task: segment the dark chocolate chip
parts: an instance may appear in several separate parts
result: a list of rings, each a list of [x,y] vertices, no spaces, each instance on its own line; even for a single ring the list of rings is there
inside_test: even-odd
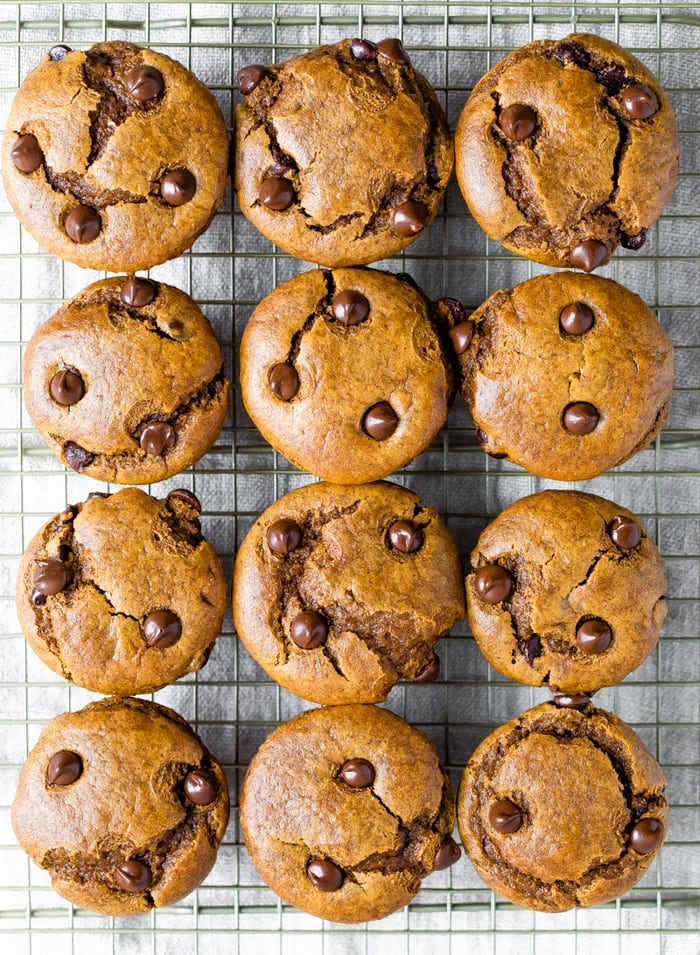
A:
[[[73,469],[77,471],[81,471],[85,467],[91,463],[93,459],[93,454],[74,442],[68,441],[63,448],[66,464]]]
[[[370,762],[361,758],[355,758],[346,761],[342,766],[339,773],[340,776],[346,784],[353,788],[365,788],[373,784],[375,777],[375,772],[374,768]]]
[[[31,134],[27,134],[19,136],[10,154],[15,167],[21,172],[26,173],[31,173],[40,167],[44,158],[43,152],[35,136]]]
[[[647,230],[643,228],[638,233],[631,235],[624,233],[621,234],[620,241],[623,248],[634,251],[637,251],[643,247],[647,240]]]
[[[538,634],[533,634],[526,642],[524,648],[524,656],[527,663],[532,667],[535,659],[542,655],[543,650],[541,640]]]
[[[48,52],[49,57],[56,62],[65,58],[68,53],[72,52],[71,48],[63,44],[56,44]]]
[[[125,77],[125,85],[130,94],[139,102],[145,102],[155,99],[163,93],[164,87],[164,78],[160,71],[149,65],[143,65],[135,66]]]
[[[595,406],[587,402],[573,402],[564,409],[562,420],[563,426],[569,433],[581,436],[586,435],[594,431],[600,421],[600,416]]]
[[[474,579],[474,586],[479,597],[488,604],[496,605],[506,599],[512,590],[513,581],[508,571],[504,568],[496,564],[487,564],[477,570]]]
[[[620,92],[627,80],[627,76],[623,67],[616,65],[611,65],[602,68],[596,71],[596,78],[599,83],[604,86],[609,94],[616,95]]]
[[[587,240],[574,247],[570,254],[570,263],[572,267],[579,268],[587,273],[589,273],[605,262],[609,256],[608,248],[601,242],[596,240]]]
[[[118,865],[114,873],[114,879],[118,886],[125,891],[134,893],[143,891],[147,889],[151,883],[152,877],[151,869],[144,863],[137,860],[128,860]]]
[[[315,611],[306,611],[298,614],[292,621],[290,629],[290,634],[293,641],[302,649],[314,649],[324,644],[328,635],[328,626],[322,615]]]
[[[269,385],[274,394],[282,401],[288,401],[295,396],[298,391],[300,384],[299,378],[295,369],[292,365],[285,363],[278,363],[270,370],[269,377]]]
[[[185,502],[201,513],[202,509],[201,503],[194,493],[187,489],[174,489],[168,493],[166,500],[169,502],[172,499],[181,500]]]
[[[663,828],[659,820],[650,817],[646,817],[638,821],[631,830],[630,837],[630,843],[633,849],[638,853],[642,855],[648,854],[656,849],[663,839]]]
[[[610,523],[608,527],[608,531],[613,541],[619,549],[630,550],[635,548],[640,544],[642,537],[641,528],[634,519],[624,516],[616,516]]]
[[[452,837],[448,836],[438,849],[434,860],[433,871],[440,871],[448,868],[457,862],[461,855],[461,849]]]
[[[144,452],[158,456],[162,456],[175,445],[176,439],[176,433],[174,428],[168,422],[155,421],[145,426],[141,434],[139,441],[139,445]]]
[[[579,648],[583,653],[592,655],[604,652],[610,644],[612,639],[612,632],[610,626],[600,618],[592,618],[579,623],[576,630],[576,642]]]
[[[98,492],[90,492],[87,496],[87,500],[95,498],[107,498],[111,496],[111,494],[107,492]]]
[[[454,347],[455,353],[459,355],[464,353],[469,346],[472,340],[475,327],[473,321],[464,321],[450,329],[449,335]]]
[[[66,544],[60,544],[57,549],[57,556],[59,560],[63,563],[67,563],[70,558],[71,554],[71,548]]]
[[[64,786],[70,785],[74,782],[81,776],[83,769],[81,758],[75,753],[69,750],[60,750],[53,755],[49,761],[46,774],[46,778],[49,785]]]
[[[142,628],[148,646],[162,649],[170,647],[178,642],[182,634],[182,624],[177,615],[166,609],[154,610],[144,618]]]
[[[497,831],[504,834],[510,834],[517,831],[521,828],[523,821],[523,814],[521,809],[516,805],[508,800],[498,800],[491,805],[489,809],[489,821],[492,827]]]
[[[365,413],[362,423],[363,431],[376,440],[384,440],[390,437],[395,431],[398,425],[399,419],[392,406],[387,401],[381,401],[370,407]]]
[[[410,60],[399,38],[386,38],[378,43],[376,48],[378,54],[397,64],[406,66],[410,65]]]
[[[529,106],[522,104],[514,104],[502,111],[498,121],[501,128],[507,137],[511,140],[517,142],[523,141],[531,135],[537,125],[537,115]]]
[[[217,798],[219,786],[213,774],[205,770],[199,769],[194,769],[187,774],[184,781],[184,791],[187,798],[196,805],[209,805]]]
[[[495,459],[503,459],[507,457],[507,453],[489,450],[488,446],[489,438],[485,431],[477,428],[476,433],[477,442],[486,454]]]
[[[578,709],[584,709],[591,701],[589,695],[580,692],[569,694],[561,694],[554,696],[553,701],[556,706],[565,708]]]
[[[84,206],[78,206],[69,211],[64,220],[64,229],[69,238],[77,244],[88,244],[96,239],[101,231],[102,225],[100,216],[94,209]]]
[[[440,675],[441,665],[440,659],[438,655],[434,654],[430,662],[413,678],[413,682],[418,683],[432,683],[437,681]]]
[[[354,290],[338,292],[334,297],[331,304],[331,310],[337,321],[345,325],[355,325],[360,323],[368,317],[370,310],[369,302],[363,294]]]
[[[409,237],[417,235],[427,226],[429,218],[429,211],[423,203],[417,201],[409,200],[397,206],[393,212],[392,221],[395,231],[402,237]]]
[[[178,207],[185,204],[191,200],[195,194],[197,185],[194,175],[188,169],[174,169],[165,174],[161,180],[159,190],[162,198],[169,206]]]
[[[360,38],[356,38],[351,41],[351,52],[355,59],[362,61],[366,60],[373,61],[377,60],[377,47],[369,41]]]
[[[47,598],[45,594],[43,594],[36,590],[33,590],[30,597],[30,600],[33,606],[42,606],[46,604]]]
[[[314,887],[322,891],[327,892],[337,891],[342,885],[344,881],[344,874],[342,869],[334,863],[329,860],[321,860],[317,859],[308,861],[306,868],[307,876]]]
[[[158,293],[158,287],[153,281],[133,275],[127,279],[120,292],[120,299],[126,306],[134,308],[141,308],[146,306],[152,302]]]
[[[68,576],[66,568],[62,561],[56,558],[49,558],[37,560],[32,582],[34,590],[46,596],[56,595],[64,589],[68,581]]]
[[[658,109],[658,101],[653,91],[647,86],[643,84],[632,84],[624,89],[622,96],[622,101],[625,109],[629,115],[635,119],[647,119],[656,113]]]
[[[594,324],[594,314],[591,308],[585,304],[580,302],[573,302],[561,310],[559,317],[559,325],[561,330],[570,335],[580,336],[590,330]]]
[[[295,200],[295,193],[293,185],[289,180],[273,176],[263,181],[258,194],[258,199],[261,204],[274,211],[282,211],[288,208]]]
[[[463,323],[466,319],[466,311],[461,301],[451,297],[444,297],[439,300],[437,304],[444,304],[450,311],[455,324]]]
[[[583,69],[587,68],[590,62],[590,54],[584,49],[576,44],[564,42],[558,45],[554,50],[552,54],[561,64],[572,63]]]
[[[49,385],[49,390],[52,397],[57,403],[63,406],[70,406],[75,404],[80,401],[85,392],[85,387],[84,382],[79,373],[67,369],[63,369],[54,375]]]
[[[301,529],[298,524],[291,520],[287,519],[279,519],[271,524],[268,528],[266,534],[266,539],[270,550],[278,554],[287,555],[298,548],[301,543],[303,535]]]
[[[412,521],[406,520],[397,520],[389,527],[389,539],[392,547],[396,550],[405,554],[409,554],[418,550],[423,545],[424,535],[422,529]]]
[[[268,73],[267,69],[264,65],[258,64],[251,64],[238,70],[236,76],[236,81],[239,91],[242,95],[246,96],[253,92]]]
[[[440,180],[441,176],[436,164],[429,160],[427,170],[427,181],[432,184],[437,184]]]

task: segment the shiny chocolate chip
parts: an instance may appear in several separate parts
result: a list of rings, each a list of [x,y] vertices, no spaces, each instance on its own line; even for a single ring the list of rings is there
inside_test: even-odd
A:
[[[295,369],[292,365],[285,363],[277,363],[270,371],[268,380],[270,388],[277,397],[283,401],[288,401],[295,396],[299,389],[300,383],[298,375]]]
[[[101,231],[102,225],[100,216],[94,209],[84,206],[78,206],[69,211],[63,222],[64,229],[69,238],[76,244],[88,244],[96,239]]]
[[[63,448],[66,465],[79,472],[93,461],[93,454],[74,442],[68,441]]]
[[[440,871],[448,868],[455,864],[459,859],[461,855],[461,849],[452,837],[448,836],[439,847],[434,860],[433,871]]]
[[[42,606],[46,604],[47,598],[45,594],[43,594],[36,590],[33,590],[30,596],[30,600],[33,606]]]
[[[195,194],[197,184],[194,176],[188,169],[174,169],[165,174],[160,183],[159,191],[162,198],[169,206],[178,207],[185,204],[191,200]]]
[[[393,548],[398,551],[405,554],[409,554],[419,550],[423,543],[424,537],[422,529],[412,521],[406,520],[397,520],[389,527],[389,540]]]
[[[478,443],[485,453],[495,459],[503,459],[507,457],[506,452],[499,452],[489,449],[488,446],[489,438],[485,431],[481,429],[476,429],[476,438]]]
[[[394,230],[402,237],[409,237],[417,235],[425,228],[429,220],[429,211],[423,203],[417,201],[409,200],[400,204],[394,209],[392,219]]]
[[[251,64],[238,70],[236,76],[236,81],[239,91],[242,95],[247,96],[254,91],[263,79],[268,73],[267,69],[264,65],[258,64]]]
[[[68,581],[68,576],[66,568],[62,561],[56,558],[35,560],[36,566],[32,581],[34,590],[46,596],[56,595],[64,589]]]
[[[48,52],[49,57],[55,62],[62,60],[68,53],[73,52],[71,48],[63,44],[58,44],[50,48]]]
[[[163,93],[164,87],[164,79],[162,73],[152,66],[143,64],[135,67],[126,75],[125,84],[128,91],[138,102],[145,102],[155,99]]]
[[[150,867],[146,864],[138,860],[126,860],[118,866],[114,873],[114,879],[118,886],[125,891],[134,893],[141,892],[147,889],[151,883],[152,875]]]
[[[83,769],[83,765],[80,757],[76,753],[69,750],[60,750],[53,755],[49,761],[46,773],[46,777],[48,785],[65,786],[72,784],[81,776]]]
[[[369,302],[363,294],[354,290],[338,292],[334,297],[331,304],[331,310],[336,320],[345,326],[359,324],[368,317],[370,310]]]
[[[435,653],[429,663],[413,678],[413,682],[418,683],[432,683],[437,681],[440,675],[441,666],[440,657]]]
[[[523,141],[531,135],[537,125],[537,115],[529,106],[522,104],[514,104],[502,111],[499,117],[499,125],[507,137],[511,140],[517,142]]]
[[[464,321],[450,329],[449,335],[454,347],[455,352],[459,355],[464,353],[471,343],[473,336],[475,327],[473,321]]]
[[[594,314],[591,308],[585,304],[580,302],[574,302],[564,307],[560,313],[559,318],[560,330],[570,335],[578,336],[584,334],[592,328],[594,324]]]
[[[75,404],[81,400],[85,392],[85,387],[84,382],[79,373],[67,369],[63,369],[55,374],[51,380],[49,386],[49,390],[52,397],[57,403],[63,406],[70,406]]]
[[[308,861],[306,868],[307,877],[314,887],[325,892],[331,892],[340,889],[344,881],[344,874],[342,869],[334,863],[329,860],[321,860],[317,859]]]
[[[635,548],[640,544],[642,537],[641,529],[637,522],[631,518],[624,516],[616,516],[610,523],[608,527],[608,531],[613,541],[619,549],[630,550]]]
[[[388,38],[379,42],[376,48],[378,54],[391,61],[397,64],[406,66],[410,65],[410,60],[399,38]]]
[[[362,423],[364,432],[376,440],[384,440],[390,437],[395,431],[398,425],[399,420],[398,416],[391,405],[385,401],[381,401],[372,406],[365,412]]]
[[[302,530],[297,523],[288,519],[279,519],[271,524],[268,528],[266,534],[266,539],[270,550],[278,554],[287,555],[297,549],[301,543],[303,535]]]
[[[580,692],[570,694],[559,694],[554,696],[553,703],[559,707],[575,709],[582,709],[591,703],[590,695]]]
[[[172,646],[178,642],[182,634],[182,624],[177,615],[166,609],[159,609],[152,612],[145,617],[142,625],[144,636],[149,647],[164,649]]]
[[[356,38],[351,41],[351,52],[354,58],[361,61],[375,61],[377,58],[377,47],[369,41],[360,38]]]
[[[175,489],[169,492],[166,499],[168,502],[172,499],[181,500],[188,504],[200,513],[201,513],[202,509],[201,503],[196,495],[188,489]]]
[[[194,769],[187,774],[184,781],[184,791],[187,798],[193,803],[197,805],[209,805],[217,798],[218,792],[218,784],[213,774],[205,770],[199,769]]]
[[[327,623],[321,614],[315,611],[306,611],[298,614],[291,622],[290,633],[292,639],[301,649],[313,649],[319,647],[325,643],[329,632]]]
[[[145,426],[141,434],[139,441],[139,445],[144,452],[158,456],[162,456],[175,445],[176,439],[176,433],[174,428],[168,422],[155,421]]]
[[[598,82],[606,88],[607,92],[613,95],[617,95],[624,85],[627,80],[627,76],[623,67],[616,65],[608,65],[596,71],[596,78]]]
[[[605,262],[609,255],[607,247],[601,242],[596,240],[587,240],[574,247],[570,254],[570,263],[572,267],[577,268],[589,273]]]
[[[295,193],[293,185],[290,181],[284,178],[272,177],[263,181],[259,189],[258,198],[259,202],[266,207],[274,211],[282,211],[288,208],[295,200]]]
[[[155,298],[158,292],[158,287],[153,281],[133,275],[127,279],[120,292],[120,299],[127,307],[138,308],[144,307],[151,303]]]
[[[586,435],[594,431],[599,422],[600,417],[596,407],[587,402],[574,402],[567,406],[564,410],[562,418],[563,427],[570,433],[578,436]]]
[[[543,651],[541,639],[538,634],[533,634],[525,643],[523,652],[526,661],[530,666],[534,666],[534,660],[540,656],[541,656]]]
[[[367,760],[360,758],[355,758],[346,761],[342,766],[339,773],[340,776],[347,785],[353,788],[365,788],[373,784],[375,777],[375,771],[373,765]]]
[[[521,809],[516,805],[508,800],[498,800],[491,805],[489,809],[489,821],[492,827],[497,831],[504,834],[510,834],[517,831],[521,828],[523,821],[523,814]]]
[[[584,49],[576,44],[564,42],[558,45],[554,50],[552,54],[561,64],[572,63],[581,68],[587,68],[590,62],[590,54]]]
[[[658,109],[658,101],[653,91],[647,86],[643,84],[632,84],[624,89],[622,96],[622,101],[625,109],[629,115],[635,119],[647,119],[656,113]]]
[[[583,653],[591,655],[599,654],[605,651],[611,643],[612,633],[610,626],[600,618],[592,618],[579,623],[576,630],[576,642],[578,647]]]
[[[624,233],[621,234],[620,241],[623,248],[634,251],[637,251],[643,247],[647,240],[647,230],[643,228],[637,233],[632,235]]]
[[[19,136],[10,154],[15,167],[21,172],[26,173],[31,173],[40,167],[44,159],[44,155],[35,136],[31,134],[27,134]]]
[[[630,837],[630,842],[633,849],[638,853],[642,855],[648,854],[656,849],[663,839],[663,828],[659,820],[650,817],[646,817],[638,821],[631,830]]]
[[[487,564],[477,570],[474,579],[474,585],[478,596],[484,601],[489,604],[495,605],[506,599],[511,592],[513,584],[513,580],[506,569],[496,564]]]

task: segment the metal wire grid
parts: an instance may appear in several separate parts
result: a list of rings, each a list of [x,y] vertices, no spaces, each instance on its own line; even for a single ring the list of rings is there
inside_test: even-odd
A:
[[[656,309],[676,348],[677,381],[669,424],[660,438],[626,465],[578,486],[610,498],[638,513],[661,547],[668,568],[670,615],[657,652],[619,687],[602,691],[595,700],[632,724],[666,769],[672,812],[667,844],[641,884],[621,900],[599,908],[555,915],[534,914],[504,903],[487,890],[466,860],[428,879],[414,904],[379,923],[352,927],[323,923],[282,904],[261,882],[240,842],[236,811],[215,868],[200,890],[173,908],[130,919],[112,919],[72,908],[50,890],[47,875],[30,864],[16,843],[8,820],[19,768],[44,724],[61,711],[78,709],[95,696],[56,679],[27,649],[14,612],[13,591],[18,559],[36,528],[70,501],[81,500],[100,483],[63,470],[45,448],[21,405],[21,353],[33,331],[68,297],[99,276],[50,257],[19,227],[4,197],[0,199],[0,677],[0,933],[7,953],[184,953],[253,952],[424,953],[460,951],[498,953],[599,952],[686,953],[698,951],[700,882],[698,788],[700,753],[700,480],[700,307],[699,209],[700,17],[691,4],[629,3],[564,5],[551,3],[251,4],[70,3],[0,5],[0,96],[5,117],[16,88],[47,48],[59,41],[78,48],[115,37],[157,47],[189,66],[212,88],[231,122],[235,71],[245,63],[281,61],[299,50],[347,36],[401,36],[414,62],[435,84],[453,126],[475,80],[508,51],[537,38],[580,30],[606,35],[640,56],[662,80],[674,103],[681,132],[682,170],[675,196],[640,253],[619,252],[602,272],[630,287]],[[307,705],[270,682],[237,643],[229,614],[215,652],[204,670],[154,695],[189,718],[227,769],[234,801],[247,763],[269,730]],[[220,335],[231,380],[236,381],[236,343],[254,305],[276,285],[309,266],[276,251],[239,215],[228,197],[212,226],[188,254],[150,273],[189,291],[199,301]],[[510,683],[489,669],[462,623],[442,642],[443,678],[434,686],[398,686],[387,705],[430,734],[457,785],[463,765],[486,732],[549,694]],[[268,447],[251,425],[235,387],[231,415],[215,448],[187,473],[149,489],[157,494],[177,486],[191,487],[204,502],[203,526],[230,571],[236,546],[260,512],[283,493],[309,480]],[[470,417],[459,400],[435,444],[395,478],[416,490],[445,515],[466,559],[482,526],[509,502],[545,487],[557,486],[480,453]],[[504,252],[475,227],[453,183],[439,218],[419,241],[384,268],[409,271],[433,298],[449,293],[474,306],[494,291],[546,270]]]

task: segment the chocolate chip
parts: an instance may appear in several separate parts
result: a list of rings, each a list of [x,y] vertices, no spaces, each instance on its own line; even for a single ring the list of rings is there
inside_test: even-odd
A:
[[[535,659],[542,655],[542,643],[539,635],[534,634],[526,641],[523,651],[526,662],[532,667]]]
[[[489,809],[489,821],[492,827],[497,831],[504,834],[510,834],[517,831],[521,828],[523,821],[523,814],[521,809],[516,805],[508,800],[498,800],[491,805]]]
[[[249,95],[260,83],[265,76],[268,75],[268,70],[264,65],[258,64],[251,64],[238,70],[236,76],[236,82],[240,93],[245,96]]]
[[[387,401],[381,401],[372,406],[365,412],[362,423],[363,431],[376,440],[384,440],[390,437],[395,431],[398,425],[399,419],[392,406]]]
[[[279,519],[271,524],[268,528],[266,534],[266,539],[269,547],[272,551],[283,555],[287,555],[298,548],[302,540],[302,531],[298,524],[291,520],[287,519]]]
[[[600,618],[590,618],[579,623],[576,630],[576,643],[582,652],[588,654],[598,654],[604,652],[610,644],[612,639],[612,632],[610,626]]]
[[[363,294],[354,290],[338,292],[334,297],[331,304],[331,309],[336,320],[345,325],[355,325],[360,323],[368,317],[370,310],[369,302]]]
[[[622,96],[622,101],[625,109],[634,119],[647,119],[656,113],[658,109],[658,101],[653,91],[647,86],[643,84],[632,84],[624,89]]]
[[[444,297],[439,300],[437,304],[444,304],[450,311],[455,324],[463,323],[466,319],[466,311],[463,304],[457,299],[450,297]]]
[[[418,683],[432,683],[437,681],[440,675],[441,665],[440,659],[438,655],[434,654],[430,662],[413,678],[413,682]]]
[[[661,842],[663,838],[663,828],[659,820],[650,817],[646,817],[637,822],[632,829],[630,833],[630,843],[633,849],[638,853],[642,855],[650,854]]]
[[[643,247],[647,240],[647,230],[643,228],[637,234],[631,235],[625,233],[621,233],[620,241],[623,248],[634,251],[636,251]]]
[[[508,571],[504,568],[496,564],[487,564],[477,570],[474,579],[474,586],[479,597],[488,604],[496,605],[506,599],[512,590],[513,581]]]
[[[590,62],[590,54],[584,49],[573,43],[560,43],[554,50],[552,54],[561,64],[573,63],[583,69],[587,68]]]
[[[114,873],[114,878],[119,887],[125,891],[134,893],[143,891],[148,888],[151,883],[152,878],[152,874],[149,866],[144,863],[137,860],[128,860],[118,865]]]
[[[56,44],[48,52],[49,57],[54,61],[57,62],[65,58],[68,53],[72,52],[71,48],[63,44]]]
[[[33,606],[42,606],[46,604],[47,598],[45,594],[43,594],[36,590],[33,590],[30,596],[30,600]]]
[[[589,273],[605,262],[609,256],[608,248],[601,242],[596,240],[587,240],[574,247],[570,254],[570,263],[572,267],[581,269],[587,273]]]
[[[169,206],[178,207],[185,204],[191,200],[195,194],[197,185],[194,175],[188,169],[176,169],[168,172],[161,180],[159,190],[162,198]]]
[[[263,181],[258,194],[258,199],[261,204],[270,209],[276,211],[282,211],[288,208],[295,200],[295,193],[293,185],[290,181],[284,178],[272,177]]]
[[[194,769],[187,774],[184,781],[184,790],[185,794],[190,801],[197,805],[209,805],[217,798],[218,792],[218,784],[213,774],[205,770],[199,769]]]
[[[158,286],[151,280],[133,275],[127,279],[120,292],[120,299],[126,306],[134,308],[141,308],[146,306],[152,302],[158,293]]]
[[[582,709],[591,703],[590,695],[580,692],[570,694],[561,694],[554,696],[553,703],[559,707],[575,709]]]
[[[422,529],[413,522],[406,520],[397,520],[390,526],[388,534],[391,545],[395,550],[405,554],[409,554],[418,550],[423,545],[424,535]]]
[[[613,95],[617,95],[627,81],[627,76],[623,67],[616,65],[611,65],[602,68],[596,71],[596,78],[599,83],[604,86],[609,94]]]
[[[44,155],[35,136],[31,134],[27,134],[19,136],[10,154],[15,167],[21,172],[26,173],[31,173],[40,167],[44,159]]]
[[[57,556],[59,560],[63,563],[67,563],[70,558],[71,554],[71,548],[66,544],[60,544],[57,549]]]
[[[37,560],[32,582],[34,590],[46,596],[56,595],[64,589],[68,581],[67,571],[62,561],[56,558],[50,558]]]
[[[563,308],[559,316],[559,325],[561,330],[570,335],[580,336],[590,330],[594,324],[594,314],[591,308],[585,304],[580,302],[574,302]]]
[[[94,498],[107,498],[111,496],[111,494],[107,492],[90,492],[87,496],[87,500],[90,500]]]
[[[507,457],[506,452],[499,452],[491,450],[488,447],[489,438],[485,431],[481,429],[476,429],[476,438],[478,443],[485,453],[495,459],[503,459]]]
[[[586,435],[594,431],[600,421],[600,416],[595,406],[587,402],[574,402],[566,407],[563,412],[562,421],[564,429],[574,435]]]
[[[49,785],[64,786],[70,785],[74,782],[81,776],[83,769],[81,758],[75,753],[69,750],[60,750],[53,755],[49,761],[46,774],[46,778]]]
[[[522,104],[514,104],[502,111],[498,120],[499,125],[507,137],[511,140],[517,142],[523,141],[531,135],[537,125],[537,115],[529,106]]]
[[[344,874],[342,869],[334,863],[329,860],[317,860],[311,860],[307,863],[306,870],[309,881],[318,889],[325,892],[337,891],[342,885],[344,881]]]
[[[433,865],[433,871],[440,871],[448,868],[457,862],[461,855],[461,849],[452,837],[448,836],[437,850]]]
[[[353,788],[365,788],[373,784],[375,777],[375,772],[374,768],[370,762],[361,758],[355,758],[346,761],[342,766],[339,773],[340,776],[346,784]]]
[[[185,502],[201,513],[202,509],[201,503],[195,494],[187,489],[174,489],[168,493],[166,500],[169,502],[172,499],[181,500]]]
[[[379,42],[376,48],[378,54],[397,64],[406,66],[410,65],[410,60],[399,38],[388,38]]]
[[[69,238],[77,244],[88,244],[96,239],[100,233],[102,225],[100,216],[94,209],[84,206],[78,206],[69,211],[63,222],[64,229]]]
[[[295,396],[298,391],[300,384],[299,378],[295,369],[292,365],[285,363],[277,363],[270,371],[268,380],[270,388],[277,397],[283,401],[288,401]]]
[[[351,41],[351,52],[355,59],[362,61],[368,60],[374,62],[377,58],[377,49],[375,45],[369,41],[362,39],[356,38]]]
[[[290,634],[293,641],[302,649],[314,649],[324,644],[328,635],[328,626],[322,615],[315,611],[300,612],[292,621],[290,629]]]
[[[166,609],[159,609],[152,612],[145,617],[142,626],[143,632],[148,646],[162,649],[170,647],[178,642],[182,634],[182,624],[177,615]]]
[[[85,387],[84,382],[79,373],[65,369],[56,373],[51,380],[49,387],[50,394],[57,403],[63,406],[70,406],[75,404],[80,401],[85,392]]]
[[[427,170],[427,181],[432,184],[437,184],[441,178],[440,173],[436,165],[431,161],[429,160]]]
[[[92,462],[94,455],[74,442],[68,441],[63,448],[65,460],[67,465],[76,471],[80,471]]]
[[[427,226],[429,218],[429,211],[423,203],[417,201],[409,200],[397,206],[393,211],[392,222],[395,231],[402,237],[409,237],[417,235]]]
[[[608,527],[608,532],[618,548],[625,550],[630,550],[635,548],[640,544],[642,537],[641,528],[634,519],[624,516],[616,516],[610,523]]]
[[[160,71],[149,65],[140,65],[130,70],[125,79],[125,85],[130,94],[139,102],[147,102],[161,95],[164,89],[164,78]]]
[[[174,428],[168,422],[155,421],[145,426],[141,434],[139,441],[139,445],[144,452],[158,456],[162,456],[175,445],[176,439],[176,433]]]
[[[472,340],[475,327],[473,322],[469,321],[464,321],[450,329],[449,335],[454,347],[455,353],[459,355],[465,352]]]

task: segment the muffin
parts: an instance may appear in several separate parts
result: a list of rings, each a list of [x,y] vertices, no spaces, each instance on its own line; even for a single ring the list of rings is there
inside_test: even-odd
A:
[[[538,40],[506,56],[477,83],[459,119],[455,135],[456,169],[459,186],[474,217],[490,238],[500,241],[505,248],[545,265],[580,268],[588,272],[607,262],[619,244],[637,251],[645,242],[647,229],[654,223],[672,196],[679,168],[679,138],[671,103],[656,78],[638,59],[603,37],[574,33],[561,40]]]
[[[188,490],[174,490],[163,500],[156,500],[137,488],[127,488],[110,495],[97,492],[84,503],[71,506],[45,524],[33,538],[20,561],[16,597],[19,621],[30,645],[47,667],[76,684],[99,693],[121,695],[151,692],[205,665],[222,625],[226,604],[226,581],[214,547],[201,537],[199,500]]]
[[[296,257],[331,267],[365,264],[398,252],[420,236],[435,215],[453,169],[453,144],[447,120],[430,84],[412,65],[399,40],[391,37],[376,44],[360,39],[346,39],[334,45],[322,46],[280,64],[246,66],[237,72],[238,86],[246,101],[236,109],[235,184],[241,212],[272,242]]]
[[[98,43],[85,52],[55,45],[24,81],[12,104],[3,144],[3,178],[7,196],[22,225],[46,250],[81,267],[118,272],[143,270],[181,254],[207,228],[223,198],[228,173],[228,140],[225,122],[214,96],[190,71],[163,54],[120,41]]]
[[[226,773],[184,719],[166,707],[140,699],[104,699],[90,704],[79,712],[59,715],[46,726],[22,769],[12,809],[12,826],[22,847],[36,864],[49,872],[53,889],[76,905],[102,914],[127,916],[174,904],[194,890],[211,870],[230,815]]]
[[[372,706],[347,705],[306,711],[273,731],[265,740],[248,768],[241,792],[240,817],[243,838],[254,863],[266,883],[286,901],[315,916],[337,922],[359,922],[382,918],[407,904],[418,893],[422,879],[436,869],[443,869],[457,861],[461,852],[451,836],[454,823],[454,803],[449,780],[428,737],[391,712]]]

